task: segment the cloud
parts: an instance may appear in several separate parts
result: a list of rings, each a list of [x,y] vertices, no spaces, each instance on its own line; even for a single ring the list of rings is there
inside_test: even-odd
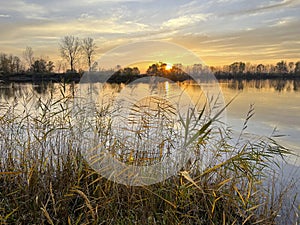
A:
[[[11,18],[11,15],[5,14],[0,14],[0,18]]]
[[[188,15],[182,16],[175,18],[170,19],[162,24],[162,27],[173,28],[179,28],[192,25],[201,21],[206,21],[210,14],[191,14],[193,15]]]
[[[188,2],[182,5],[176,10],[178,15],[189,15],[198,13],[202,13],[204,9],[209,7],[210,6],[210,2],[206,2],[205,4],[199,4],[199,0],[191,0],[193,1],[188,1]]]
[[[93,37],[98,44],[99,49],[103,52],[117,45],[142,40],[163,40],[178,43],[206,57],[210,60],[217,59],[224,62],[240,57],[256,59],[286,56],[291,57],[297,56],[296,51],[300,52],[299,43],[294,42],[299,40],[300,33],[299,28],[299,12],[300,0],[202,0],[181,1],[167,0],[89,0],[85,1],[75,0],[56,0],[50,1],[28,0],[1,1],[0,24],[0,45],[1,51],[9,51],[16,54],[18,49],[23,49],[28,45],[32,46],[38,52],[44,50],[46,55],[58,50],[58,43],[63,36],[72,35],[80,37]],[[283,55],[276,56],[276,52]]]
[[[16,0],[14,1],[2,1],[1,4],[1,8],[11,12],[17,12],[23,15],[42,14],[43,14],[47,11],[46,10],[42,5],[40,5],[33,3],[28,3],[24,1],[20,0]]]
[[[238,11],[230,13],[233,14],[243,14],[241,15],[249,14],[253,14],[262,13],[268,11],[277,9],[290,8],[300,5],[300,1],[298,0],[283,0],[279,2],[273,1],[268,1],[267,3],[259,4],[257,7],[245,9]]]
[[[152,2],[155,0],[105,0],[102,2],[112,2],[117,3],[136,2]],[[87,1],[83,1],[90,4],[97,3],[100,1],[98,0],[85,0]]]
[[[230,3],[240,1],[238,0],[217,0],[217,3]]]
[[[298,20],[294,17],[288,16],[287,17],[277,18],[273,20],[270,21],[270,25],[268,26],[275,27],[279,27],[277,28],[283,27],[289,23],[292,23]]]
[[[218,34],[202,35],[204,34],[192,35],[194,34],[186,35],[179,35],[172,37],[172,41],[188,48],[195,52],[208,63],[212,65],[221,64],[229,64],[236,60],[266,63],[284,59],[293,61],[299,60],[300,44],[299,39],[300,31],[296,28],[300,26],[298,21],[289,21],[291,22],[284,23],[280,25],[280,29],[274,26],[257,28],[247,31],[237,31],[227,34],[222,33]]]

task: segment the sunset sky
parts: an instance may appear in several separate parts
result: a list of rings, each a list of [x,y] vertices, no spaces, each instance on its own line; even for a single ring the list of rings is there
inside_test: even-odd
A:
[[[177,0],[112,0],[108,1],[98,0],[54,0],[50,1],[30,0],[1,0],[0,15],[0,52],[11,53],[21,57],[26,46],[31,46],[36,56],[48,56],[54,61],[59,59],[59,42],[65,35],[74,35],[80,38],[93,37],[98,47],[97,53],[99,57],[107,51],[120,45],[137,41],[154,40],[161,40],[178,44],[192,51],[209,65],[219,65],[228,64],[236,61],[274,63],[282,59],[289,61],[300,61],[300,0],[199,0],[195,1]]]

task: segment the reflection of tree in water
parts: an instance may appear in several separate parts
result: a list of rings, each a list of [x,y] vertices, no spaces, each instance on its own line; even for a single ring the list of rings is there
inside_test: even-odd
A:
[[[271,85],[272,83],[272,86],[275,90],[280,92],[284,90],[286,85],[286,81],[284,80],[272,80]]]
[[[108,85],[112,88],[111,89],[118,93],[120,93],[123,88],[124,85],[116,83],[113,83],[111,84]]]
[[[238,90],[243,90],[244,88],[244,84],[242,80],[238,80]]]
[[[0,99],[7,99],[5,100],[12,98],[13,96],[12,90],[8,85],[2,84],[0,86]]]
[[[288,80],[278,79],[276,80],[270,80],[270,83],[269,88],[272,88],[279,92],[286,91],[290,92],[293,91],[297,91],[297,82],[299,85],[299,81],[295,80]]]
[[[242,80],[238,80],[232,79],[234,80],[229,80],[227,81],[228,83],[228,88],[236,90],[243,90],[244,88],[244,82],[246,81]],[[226,83],[226,81],[224,82]]]
[[[300,81],[300,80],[293,80],[293,90],[295,91],[299,91]]]
[[[262,89],[263,87],[263,81],[261,80],[255,80],[255,88],[258,89]]]
[[[42,83],[36,84],[18,83],[10,83],[6,84],[2,84],[0,87],[0,99],[6,100],[10,100],[14,98],[19,99],[25,96],[34,95],[32,94],[43,95],[47,95],[49,92],[49,88],[50,90],[54,89],[54,84],[52,83]]]
[[[0,87],[0,98],[5,100],[9,100],[13,98],[19,98],[23,96],[26,91],[27,87],[23,84],[10,83],[8,84],[2,84]]]
[[[231,89],[236,90],[237,88],[237,84],[235,80],[228,80],[228,82],[227,87]],[[225,83],[226,83],[226,79],[225,81],[222,82]]]
[[[239,80],[234,79],[232,80],[221,80],[221,82],[226,84],[227,82],[227,87],[231,89],[238,90],[242,90],[245,88],[266,89],[274,89],[274,90],[279,92],[286,91],[290,92],[291,91],[298,91],[299,89],[300,84],[300,80],[295,79],[295,80],[274,79],[262,80],[243,80],[239,79]]]
[[[47,92],[49,88],[53,88],[53,83],[51,82],[47,83],[42,83],[34,84],[33,86],[33,90],[38,94],[40,94],[45,95]]]

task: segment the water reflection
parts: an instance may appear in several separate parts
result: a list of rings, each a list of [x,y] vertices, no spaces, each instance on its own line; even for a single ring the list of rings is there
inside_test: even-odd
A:
[[[40,95],[44,96],[55,92],[56,89],[60,88],[74,95],[76,90],[76,84],[55,84],[50,82],[48,83],[31,84],[27,83],[18,83],[0,84],[0,99],[8,100],[14,98],[19,98],[25,94],[32,93],[36,95]],[[246,89],[256,89],[258,90],[263,89],[268,90],[271,92],[299,92],[300,82],[298,79],[293,80],[273,79],[268,80],[219,80],[219,82],[223,88],[227,88],[240,91]],[[114,89],[115,91],[120,92],[124,88],[124,84],[109,84],[110,88]],[[190,86],[190,88],[196,87],[190,82],[184,82],[179,84],[182,86]],[[165,83],[164,88],[168,91],[168,83]]]
[[[32,95],[39,97],[45,97],[49,96],[49,97],[58,93],[58,89],[63,91],[63,93],[67,93],[73,96],[75,96],[76,87],[75,83],[65,84],[61,84],[49,82],[50,83],[37,83],[39,84],[31,83],[18,83],[0,84],[0,100],[4,100],[9,101],[9,100],[17,98],[17,99],[21,98],[25,96]]]
[[[47,94],[47,93],[49,89],[53,89],[54,87],[53,83],[42,83],[38,84],[33,84],[32,86],[34,91],[38,94],[43,95]]]
[[[300,81],[300,80],[297,79],[293,80],[275,79],[272,79],[268,80],[220,80],[219,82],[223,84],[223,87],[225,87],[236,90],[242,90],[246,88],[265,89],[269,89],[270,91],[285,92],[290,92],[295,91],[295,92],[299,91]]]
[[[247,112],[249,105],[254,103],[255,115],[250,122],[248,131],[254,133],[261,135],[269,135],[276,126],[279,129],[280,133],[288,136],[281,138],[300,156],[300,145],[299,141],[300,131],[300,116],[299,112],[300,108],[300,94],[299,90],[300,84],[300,80],[280,80],[218,80],[226,101],[229,102],[237,93],[241,93],[227,109],[227,117],[229,125],[238,130],[244,120],[244,117]],[[49,83],[41,84],[11,83],[9,84],[0,84],[0,104],[5,103],[22,102],[33,105],[37,104],[40,99],[47,103],[47,99],[52,98],[57,100],[61,99],[62,95],[70,97],[75,97],[78,90],[78,84],[69,84]],[[205,84],[201,85],[197,85],[193,82],[183,82],[178,84],[182,91],[186,93],[197,106],[202,109],[205,103],[206,97],[203,89]],[[110,99],[116,94],[121,94],[123,89],[129,85],[123,84],[105,84],[103,88],[104,92],[99,94],[103,100],[103,93],[107,94],[107,103],[110,103]],[[166,94],[169,99],[174,92],[171,83],[163,82],[157,89]],[[141,97],[142,90],[148,90],[147,87],[143,88],[143,84],[138,84],[130,86],[130,91],[140,94],[136,97]],[[96,89],[101,83],[94,84]],[[211,91],[209,86],[205,89]],[[20,113],[22,111],[20,105]]]

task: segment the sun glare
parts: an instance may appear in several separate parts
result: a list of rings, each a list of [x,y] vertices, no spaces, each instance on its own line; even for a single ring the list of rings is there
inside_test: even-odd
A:
[[[167,70],[173,69],[172,68],[172,64],[170,64],[168,63],[165,68]]]

